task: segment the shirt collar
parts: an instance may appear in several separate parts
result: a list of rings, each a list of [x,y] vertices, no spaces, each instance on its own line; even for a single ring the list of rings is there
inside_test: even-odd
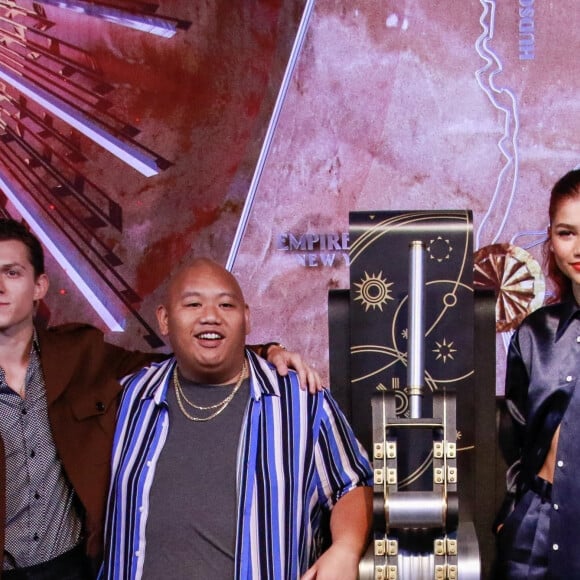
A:
[[[278,383],[277,374],[270,364],[264,359],[260,357],[250,350],[246,348],[246,355],[249,363],[251,383],[251,395],[254,400],[259,400],[263,395],[280,396],[280,389]]]
[[[133,374],[129,375],[122,379],[121,384],[125,390],[128,385],[143,381],[143,389],[139,397],[143,401],[148,400],[152,400],[156,405],[165,404],[168,389],[173,377],[173,372],[176,365],[176,361],[175,357],[171,357],[159,363],[152,363],[148,366]]]
[[[557,330],[556,335],[556,342],[560,339],[570,325],[573,320],[577,317],[580,311],[580,307],[573,298],[560,304],[562,308]]]
[[[40,344],[36,328],[35,326],[33,329],[33,336],[31,354],[33,349],[37,355],[40,355]]]
[[[280,388],[278,384],[277,375],[275,371],[268,362],[257,355],[250,350],[246,348],[246,356],[248,360],[250,373],[250,393],[252,398],[257,401],[264,395],[275,396],[280,396]],[[171,385],[176,364],[176,358],[173,357],[161,363],[151,365],[163,380],[160,382],[157,380],[150,380],[150,386],[145,389],[141,397],[143,399],[153,399],[156,405],[165,404],[167,397],[167,392]]]
[[[35,371],[40,364],[40,345],[36,328],[33,326],[33,334],[32,341],[29,353],[30,358],[27,371],[25,376],[26,386],[27,392],[28,390],[30,373]],[[6,384],[5,370],[0,366],[0,384]],[[7,384],[5,388],[9,388]]]

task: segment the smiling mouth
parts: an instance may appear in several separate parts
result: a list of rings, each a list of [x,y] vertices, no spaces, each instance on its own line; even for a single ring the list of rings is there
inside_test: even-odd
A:
[[[224,338],[221,334],[214,332],[204,332],[196,335],[196,338],[203,340],[220,340]]]

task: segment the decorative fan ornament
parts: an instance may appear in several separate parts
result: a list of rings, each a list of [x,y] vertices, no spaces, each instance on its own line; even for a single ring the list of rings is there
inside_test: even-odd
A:
[[[545,294],[545,280],[540,266],[536,259],[524,249],[507,243],[485,246],[476,252],[474,258],[474,283],[476,287],[492,288],[496,294],[496,332],[503,332],[514,330],[528,314],[543,305]]]

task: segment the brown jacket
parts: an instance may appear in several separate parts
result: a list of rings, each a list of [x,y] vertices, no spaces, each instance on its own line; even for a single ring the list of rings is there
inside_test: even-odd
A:
[[[70,324],[38,331],[41,362],[46,386],[48,415],[55,444],[66,474],[78,497],[82,511],[87,552],[96,563],[101,557],[104,512],[110,472],[110,459],[117,407],[121,389],[118,379],[163,356],[129,351],[105,342],[102,332],[91,326],[80,324]],[[6,481],[4,447],[0,438],[0,516],[2,523],[0,530],[0,545],[4,550]]]

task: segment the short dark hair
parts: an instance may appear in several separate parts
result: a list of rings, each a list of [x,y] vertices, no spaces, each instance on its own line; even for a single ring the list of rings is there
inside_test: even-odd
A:
[[[0,241],[7,241],[16,240],[22,242],[27,248],[29,260],[33,267],[36,278],[45,272],[44,259],[44,251],[37,237],[29,230],[27,226],[22,223],[10,218],[0,218]]]

